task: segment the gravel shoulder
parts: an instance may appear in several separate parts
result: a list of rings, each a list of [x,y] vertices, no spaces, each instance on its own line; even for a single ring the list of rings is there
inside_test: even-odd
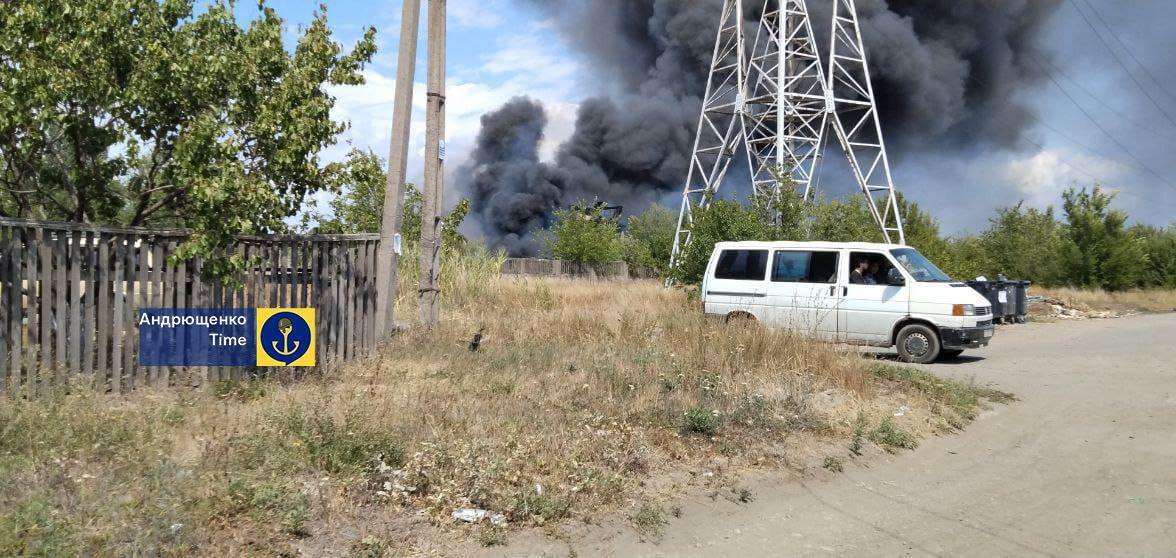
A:
[[[1036,324],[1004,328],[990,348],[968,354],[958,362],[930,366],[936,373],[988,383],[1016,394],[1020,402],[995,406],[960,435],[927,439],[917,451],[847,466],[843,474],[795,480],[766,480],[751,484],[756,500],[745,505],[700,496],[681,500],[682,517],[671,520],[660,543],[647,542],[620,522],[592,527],[571,541],[521,541],[494,554],[564,556],[572,549],[579,556],[770,556],[793,555],[975,556],[1170,555],[1176,544],[1176,334],[1176,313],[1117,319]]]

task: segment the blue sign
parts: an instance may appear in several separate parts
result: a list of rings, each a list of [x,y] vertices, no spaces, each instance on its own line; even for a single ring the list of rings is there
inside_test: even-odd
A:
[[[255,324],[256,311],[252,309],[202,309],[140,309],[138,321],[140,340],[140,365],[146,367],[169,366],[252,366],[256,365]]]

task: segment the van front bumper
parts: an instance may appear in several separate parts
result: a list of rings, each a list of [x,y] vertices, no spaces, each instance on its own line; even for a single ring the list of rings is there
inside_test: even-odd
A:
[[[988,345],[995,333],[995,328],[992,324],[987,326],[970,328],[947,328],[941,329],[941,338],[943,348],[948,350],[971,349],[979,348]]]

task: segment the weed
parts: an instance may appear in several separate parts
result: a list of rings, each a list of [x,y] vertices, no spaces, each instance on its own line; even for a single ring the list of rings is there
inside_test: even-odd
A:
[[[402,444],[395,436],[385,430],[362,427],[356,415],[349,416],[340,421],[327,414],[323,409],[310,409],[290,408],[271,416],[268,422],[270,428],[238,440],[238,447],[246,458],[246,466],[259,467],[265,465],[289,472],[320,470],[334,474],[351,474],[371,471],[381,463],[395,467],[404,462],[405,454]]]
[[[9,556],[61,556],[82,554],[74,547],[73,536],[73,529],[64,516],[47,500],[39,496],[13,504],[6,503],[5,513],[0,513],[0,555]]]
[[[670,393],[679,389],[684,381],[684,374],[673,374],[671,375],[663,374],[659,376],[659,384],[663,393]]]
[[[665,526],[669,524],[665,516],[665,512],[662,507],[651,503],[643,503],[630,518],[639,534],[643,536],[656,539],[661,537],[664,533]]]
[[[701,407],[697,407],[688,410],[684,412],[682,420],[682,429],[684,433],[708,436],[713,436],[717,433],[718,427],[718,416],[716,411]]]
[[[230,481],[228,488],[228,495],[233,511],[248,514],[256,521],[276,520],[285,532],[301,537],[306,534],[304,527],[309,515],[309,502],[306,496],[289,489],[281,482],[276,480],[266,481],[254,481],[242,478],[236,478]]]
[[[671,508],[671,515],[675,518],[681,518],[683,514],[683,510],[682,510],[681,506],[676,505]]]
[[[517,385],[512,381],[494,380],[489,384],[489,389],[492,394],[501,395],[510,395],[514,393]]]
[[[476,539],[482,546],[487,547],[503,546],[508,542],[505,528],[490,523],[486,523],[479,528]]]
[[[912,450],[918,447],[918,442],[913,436],[897,427],[889,416],[881,422],[878,427],[870,433],[870,440],[879,445],[889,453],[895,453],[900,449],[908,449]]]
[[[389,545],[383,540],[377,537],[369,535],[358,541],[352,546],[350,554],[351,558],[381,558],[389,549]]]
[[[733,493],[734,492],[738,501],[745,504],[753,502],[755,498],[753,493],[750,489],[745,487],[742,487],[737,489],[733,489]]]
[[[859,412],[855,421],[851,440],[849,448],[850,452],[855,456],[861,456],[863,448],[863,441],[865,437],[868,424],[865,416],[863,412]]]
[[[833,456],[829,456],[824,459],[823,468],[834,473],[842,473],[844,470],[844,458]]]
[[[515,495],[510,514],[512,518],[530,519],[536,523],[541,524],[566,517],[571,513],[572,502],[568,497],[554,496],[546,492],[540,492],[534,488]]]
[[[217,383],[214,388],[214,393],[219,399],[231,400],[239,402],[251,402],[263,398],[267,395],[267,382],[258,380],[245,380],[227,379]]]

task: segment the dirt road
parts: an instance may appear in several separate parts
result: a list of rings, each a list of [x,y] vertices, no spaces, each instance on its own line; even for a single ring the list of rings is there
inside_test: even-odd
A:
[[[566,555],[570,546],[578,556],[787,556],[799,555],[909,556],[1176,556],[1176,314],[1024,326],[1001,332],[994,345],[960,362],[930,366],[939,374],[976,379],[1016,393],[1020,402],[994,408],[960,435],[927,440],[919,449],[864,467],[851,465],[837,477],[754,486],[756,501],[742,505],[701,497],[684,502],[682,517],[671,522],[660,544],[643,543],[631,529],[615,527],[594,529],[585,539],[529,550],[507,550],[508,554]]]

